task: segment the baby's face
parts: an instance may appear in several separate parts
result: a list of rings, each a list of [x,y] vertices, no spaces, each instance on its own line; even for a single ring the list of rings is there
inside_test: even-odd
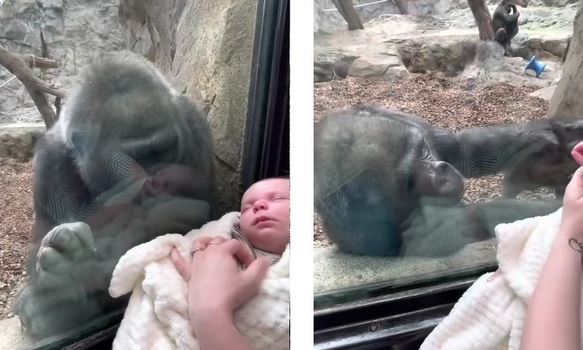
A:
[[[274,253],[280,254],[283,253],[289,241],[290,234],[289,223],[289,194],[290,192],[288,179],[266,179],[253,184],[244,194],[241,203],[241,208],[240,227],[242,232],[254,247]]]

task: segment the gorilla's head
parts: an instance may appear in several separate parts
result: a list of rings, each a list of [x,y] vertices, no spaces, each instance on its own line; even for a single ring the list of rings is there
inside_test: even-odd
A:
[[[399,251],[401,226],[423,197],[439,202],[452,203],[458,202],[463,194],[463,179],[457,170],[447,162],[438,160],[422,126],[403,119],[403,115],[375,107],[360,107],[330,115],[316,126],[315,137],[315,205],[330,239],[338,245],[341,250],[354,253],[374,252],[380,255],[397,255]]]

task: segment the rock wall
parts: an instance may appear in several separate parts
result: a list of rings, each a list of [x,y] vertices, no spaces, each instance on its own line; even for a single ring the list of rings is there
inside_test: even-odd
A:
[[[61,66],[57,69],[50,69],[45,72],[37,69],[37,75],[50,83],[63,87],[68,87],[73,83],[81,68],[85,66],[93,56],[103,51],[119,50],[125,48],[125,42],[118,19],[118,0],[103,0],[99,1],[83,0],[6,0],[0,4],[0,44],[9,50],[18,53],[49,57],[58,61]],[[20,108],[34,106],[29,96],[19,81],[15,80],[0,91],[0,111],[9,112]],[[10,73],[0,66],[0,84],[11,77]]]
[[[23,162],[30,160],[33,156],[34,146],[35,142],[43,135],[45,130],[43,126],[31,126],[27,127],[24,126],[16,128],[0,128],[0,158],[13,158]]]
[[[554,93],[550,103],[549,114],[550,117],[574,117],[583,118],[583,99],[580,97],[583,96],[583,70],[579,68],[583,65],[583,6],[580,6],[575,17],[573,34],[561,79]]]
[[[216,148],[215,152],[220,211],[237,209],[240,197],[240,174],[250,78],[257,0],[171,0],[164,2],[152,0],[121,0],[122,23],[131,49],[151,57],[158,67],[170,77],[177,88],[201,103],[212,129]]]
[[[65,88],[70,87],[83,66],[100,51],[113,51],[127,48],[147,56],[169,78],[174,86],[199,102],[206,113],[214,135],[220,211],[238,209],[242,150],[246,119],[257,4],[257,0],[106,0],[102,1],[82,0],[7,0],[0,6],[0,44],[15,52],[42,55],[44,46],[50,57],[60,62],[60,68],[38,73],[42,78]],[[32,105],[29,96],[17,80],[7,86],[14,91],[4,90],[0,91],[0,113]],[[9,137],[8,147],[1,147],[0,155],[14,155],[13,149],[19,145],[20,136]],[[10,73],[0,68],[0,84],[10,78]],[[26,145],[17,157],[30,153]],[[7,122],[6,118],[0,115],[0,122]],[[45,44],[40,40],[42,31]]]
[[[346,24],[339,12],[335,10],[335,7],[331,0],[314,0],[314,32],[333,32],[340,29],[346,29]],[[441,15],[455,8],[468,8],[467,1],[463,0],[405,0],[408,15]],[[382,2],[378,2],[371,0],[353,0],[356,10],[365,24],[365,28],[367,22],[384,15],[401,14],[396,2],[396,0],[389,0]]]

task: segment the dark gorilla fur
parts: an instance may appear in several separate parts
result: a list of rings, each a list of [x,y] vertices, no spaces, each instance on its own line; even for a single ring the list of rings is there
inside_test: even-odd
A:
[[[33,244],[29,261],[29,278],[18,299],[16,310],[24,326],[32,335],[42,337],[70,329],[125,303],[110,298],[107,292],[112,271],[119,257],[131,247],[165,233],[185,233],[208,221],[213,204],[214,186],[213,150],[210,128],[203,113],[188,98],[177,93],[157,70],[144,58],[128,52],[102,54],[83,72],[80,82],[72,91],[58,121],[37,144],[34,159],[34,189],[35,222],[32,235]],[[162,169],[172,169],[164,186],[156,183],[156,194],[149,197],[133,197],[126,205],[146,210],[156,204],[185,199],[182,203],[195,204],[188,214],[175,213],[155,222],[148,222],[147,230],[136,237],[127,237],[117,232],[100,235],[100,229],[117,217],[116,207],[106,207],[106,202],[117,199],[138,179],[150,179]],[[59,229],[58,224],[86,221],[93,232],[93,238],[65,229]],[[119,212],[129,212],[128,207],[122,207]],[[105,213],[105,219],[96,220]]]
[[[458,135],[433,127],[420,118],[403,113],[370,106],[363,106],[329,115],[315,126],[315,208],[331,241],[342,251],[355,254],[389,256],[438,256],[452,253],[469,243],[492,237],[495,224],[549,213],[561,206],[559,201],[537,201],[503,200],[489,203],[464,206],[459,202],[463,194],[463,180],[458,169],[451,165],[471,163],[462,158],[445,162],[444,152],[455,150],[474,149],[485,141],[479,132]],[[483,153],[485,165],[476,164],[480,156],[479,152],[471,154],[472,169],[480,169],[482,176],[494,168],[484,166],[492,163],[491,153],[507,154],[498,150],[488,150]],[[501,139],[507,136],[505,129],[495,130]],[[499,159],[501,163],[506,164],[506,160]]]
[[[528,3],[528,0],[502,0],[502,2],[495,8],[492,19],[492,26],[496,41],[498,42],[504,47],[505,51],[510,47],[511,39],[519,32],[518,21],[519,14],[516,5],[527,7]]]

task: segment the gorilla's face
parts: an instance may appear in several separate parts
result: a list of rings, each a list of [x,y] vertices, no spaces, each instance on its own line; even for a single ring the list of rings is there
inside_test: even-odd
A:
[[[457,170],[450,164],[437,158],[436,153],[432,147],[430,142],[419,127],[413,126],[398,119],[392,119],[385,114],[382,118],[376,117],[380,122],[377,126],[384,138],[383,143],[384,152],[389,153],[387,165],[382,168],[383,176],[387,181],[382,181],[386,193],[394,193],[390,200],[398,207],[411,207],[416,205],[421,197],[431,197],[434,203],[451,204],[460,201],[464,192],[463,178]],[[373,137],[368,142],[376,142]]]
[[[460,200],[464,191],[463,178],[453,166],[446,162],[440,161],[421,127],[394,115],[389,110],[369,108],[350,110],[329,116],[317,125],[315,139],[315,165],[316,201],[329,195],[347,203],[359,202],[368,207],[383,202],[390,207],[390,213],[385,212],[387,216],[393,216],[397,223],[406,218],[419,203],[421,197],[437,198],[439,203],[449,204]]]
[[[458,202],[462,198],[464,190],[463,178],[457,170],[450,164],[446,162],[437,160],[434,152],[425,138],[415,129],[408,130],[409,137],[414,144],[411,150],[413,163],[410,172],[408,173],[409,189],[415,194],[428,197],[438,197],[448,204]]]
[[[432,203],[449,204],[461,200],[464,189],[462,176],[451,164],[439,160],[431,144],[429,125],[413,122],[410,116],[374,107],[352,109],[331,115],[317,124],[315,131],[315,206],[329,238],[343,251],[360,254],[387,255],[395,256],[400,253],[402,227],[413,211],[421,205],[422,198],[428,197]]]

